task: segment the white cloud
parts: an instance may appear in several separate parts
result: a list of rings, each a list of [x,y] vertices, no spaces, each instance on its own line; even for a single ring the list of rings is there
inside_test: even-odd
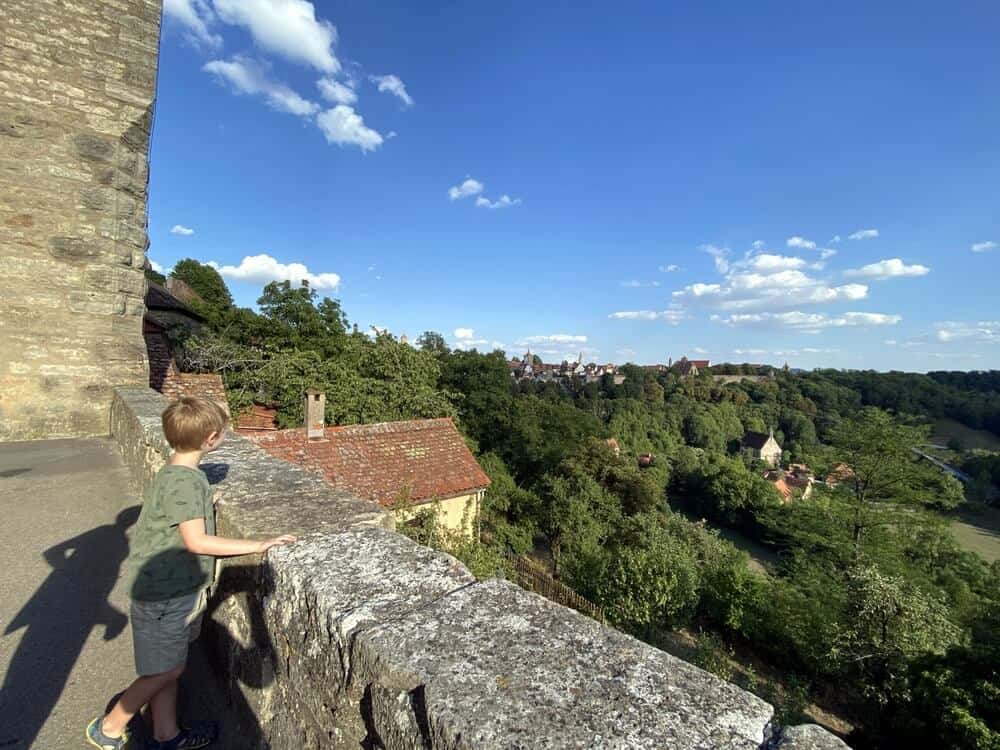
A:
[[[212,33],[209,29],[209,25],[213,19],[212,11],[205,0],[164,0],[163,11],[165,17],[173,19],[182,25],[186,32],[185,36],[195,47],[216,50],[222,48],[223,40],[220,35]]]
[[[164,274],[164,267],[155,261],[151,259],[147,258],[151,268],[155,272],[160,274]]]
[[[829,248],[824,248],[820,250],[821,258],[825,260],[831,258],[837,254],[837,250]]]
[[[637,280],[621,281],[620,285],[627,288],[659,287],[661,286],[661,282],[657,281],[648,282],[644,282]]]
[[[830,244],[837,244],[841,242],[841,237],[838,233],[838,235],[834,235],[834,237],[830,239]]]
[[[792,248],[807,249],[816,249],[816,244],[814,241],[808,240],[800,236],[792,236],[786,240],[787,246]]]
[[[729,264],[728,257],[731,251],[728,247],[720,247],[710,244],[703,244],[698,247],[699,250],[712,256],[716,269],[721,273],[725,273],[729,268]]]
[[[732,327],[746,327],[777,328],[798,331],[804,333],[817,333],[828,328],[853,327],[863,327],[895,325],[902,319],[900,315],[860,312],[849,312],[832,317],[824,313],[807,313],[798,311],[776,313],[767,312],[761,313],[733,314],[726,318],[716,315],[711,319]]]
[[[1000,321],[987,321],[969,322],[948,321],[935,324],[935,338],[941,342],[964,341],[984,343],[1000,343]]]
[[[801,258],[790,256],[784,256],[764,253],[752,257],[740,264],[756,271],[763,272],[770,272],[799,269],[806,265],[806,261]]]
[[[923,276],[930,272],[929,268],[919,264],[907,265],[899,258],[892,258],[878,261],[864,266],[858,269],[845,270],[845,276],[866,278],[874,280],[884,280],[899,277],[912,277]]]
[[[363,118],[351,107],[345,104],[339,104],[331,109],[326,110],[317,115],[316,122],[326,139],[328,143],[335,143],[340,146],[349,145],[358,145],[363,152],[375,150],[383,143],[383,138],[380,133],[365,125]]]
[[[454,338],[461,340],[470,340],[474,338],[475,334],[474,329],[470,328],[456,328],[453,332]]]
[[[202,69],[217,76],[220,81],[228,82],[236,93],[254,95],[259,94],[264,96],[269,106],[276,110],[307,117],[313,115],[319,108],[317,104],[305,99],[286,85],[269,78],[267,64],[239,55],[228,61],[214,60],[205,64]]]
[[[677,325],[688,316],[683,310],[675,308],[671,308],[663,311],[646,310],[630,311],[623,311],[611,313],[608,317],[615,320],[641,320],[648,321],[663,320],[672,325]]]
[[[694,353],[701,354],[708,354],[709,350],[706,349],[701,347],[694,347],[693,349]]]
[[[391,74],[380,76],[370,75],[370,80],[376,84],[379,92],[387,92],[392,94],[399,98],[408,108],[414,105],[414,101],[407,91],[404,83],[398,76]]]
[[[259,47],[298,63],[307,65],[328,74],[338,73],[341,66],[333,51],[337,38],[336,28],[330,22],[316,18],[314,5],[306,0],[214,0],[215,9],[220,19],[229,24],[243,26],[248,30]]]
[[[180,224],[175,224],[170,230],[171,234],[183,236],[189,236],[194,234],[195,230]]]
[[[575,343],[587,343],[588,337],[584,335],[553,334],[551,335],[537,335],[525,337],[517,342],[518,345],[556,343],[560,344]]]
[[[357,102],[358,97],[353,88],[349,85],[331,78],[325,77],[317,80],[317,86],[322,97],[327,100],[336,104],[342,104],[351,105]]]
[[[659,269],[661,272],[668,273],[676,272],[680,270],[679,266],[675,264],[668,264],[659,266]]]
[[[238,266],[217,264],[214,260],[207,263],[225,277],[237,280],[264,284],[274,281],[289,281],[296,284],[305,280],[314,289],[336,289],[340,282],[340,276],[335,273],[312,273],[304,264],[298,263],[283,264],[267,254],[245,256]]]
[[[726,310],[744,310],[793,307],[805,304],[817,304],[858,300],[867,297],[868,287],[862,284],[849,284],[838,286],[831,286],[798,270],[785,270],[772,273],[764,273],[735,271],[727,274],[724,284],[694,283],[672,293],[675,302],[694,304]]]
[[[449,188],[448,195],[451,200],[458,200],[467,197],[480,194],[484,188],[484,184],[470,177],[463,181],[460,185]]]
[[[975,243],[970,246],[971,251],[975,253],[979,253],[991,251],[999,246],[993,241],[985,241],[983,242]]]
[[[848,240],[860,240],[880,237],[878,229],[863,229],[855,232],[848,236]]]
[[[496,201],[491,201],[487,198],[483,196],[478,196],[474,204],[478,207],[492,209],[504,208],[521,204],[521,198],[511,199],[508,195],[504,194]]]
[[[756,240],[752,242],[751,246],[753,250],[759,250],[763,249],[766,245],[765,241],[760,240]]]

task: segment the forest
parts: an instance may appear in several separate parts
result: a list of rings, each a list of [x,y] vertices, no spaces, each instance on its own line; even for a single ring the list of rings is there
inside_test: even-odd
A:
[[[266,285],[255,310],[237,307],[218,272],[193,260],[183,260],[171,272],[202,296],[195,305],[208,323],[197,332],[171,331],[182,368],[223,374],[234,414],[256,402],[275,406],[282,426],[301,425],[301,394],[309,387],[327,392],[327,421],[340,424],[452,416],[492,482],[483,501],[480,538],[469,542],[435,532],[431,517],[421,537],[461,557],[480,577],[500,573],[509,554],[530,555],[547,566],[553,576],[602,609],[611,625],[667,650],[688,649],[687,657],[773,702],[781,722],[799,721],[809,705],[838,718],[853,748],[950,748],[1000,750],[1000,566],[961,548],[949,528],[949,518],[971,502],[992,501],[1000,484],[1000,453],[956,450],[957,461],[975,479],[976,497],[913,450],[928,443],[933,420],[946,418],[1000,435],[1000,373],[778,371],[764,382],[715,383],[709,371],[690,378],[625,364],[623,381],[537,383],[512,379],[505,353],[451,350],[442,335],[427,331],[411,346],[384,332],[363,332],[351,325],[339,302],[283,281]],[[782,464],[806,464],[819,480],[832,474],[839,479],[786,502],[763,476],[764,467],[740,448],[746,431],[771,431],[783,449]],[[768,551],[770,561],[762,571],[725,537],[734,534]]]

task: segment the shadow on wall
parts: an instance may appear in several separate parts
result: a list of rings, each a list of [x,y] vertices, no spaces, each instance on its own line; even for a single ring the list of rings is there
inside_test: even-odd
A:
[[[53,570],[31,598],[4,629],[4,635],[26,629],[8,667],[0,694],[0,717],[18,717],[16,723],[5,721],[0,736],[0,747],[30,747],[61,696],[69,675],[93,627],[104,625],[104,640],[114,640],[127,626],[127,616],[109,603],[108,598],[118,578],[121,565],[128,555],[126,531],[139,518],[139,505],[121,511],[113,524],[102,525],[52,547],[42,554]]]

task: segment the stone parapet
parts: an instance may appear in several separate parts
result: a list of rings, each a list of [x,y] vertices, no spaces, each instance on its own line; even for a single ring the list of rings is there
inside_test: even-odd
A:
[[[301,536],[298,544],[272,550],[266,561],[244,557],[225,561],[211,594],[207,633],[244,734],[270,749],[481,750],[559,748],[670,748],[754,750],[773,747],[821,750],[844,746],[816,726],[773,732],[773,708],[758,697],[640,641],[499,579],[479,582],[453,557],[425,548],[391,530],[392,518],[377,506],[338,491],[317,476],[268,455],[240,436],[230,436],[221,449],[207,456],[202,466],[221,495],[216,515],[220,533],[254,538],[287,531]],[[158,419],[167,399],[147,389],[118,389],[112,411],[112,430],[139,485],[144,485],[168,455]]]

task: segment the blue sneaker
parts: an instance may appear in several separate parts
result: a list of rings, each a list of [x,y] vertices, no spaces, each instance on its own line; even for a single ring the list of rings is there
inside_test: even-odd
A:
[[[190,728],[181,729],[178,735],[170,740],[159,742],[152,740],[149,745],[150,750],[195,750],[208,746],[216,740],[218,733],[214,726],[196,729]]]
[[[85,731],[85,737],[90,744],[102,750],[123,750],[129,740],[129,735],[127,731],[123,731],[120,737],[111,737],[103,733],[102,728],[103,719],[106,717],[102,715],[94,719],[87,727]]]

